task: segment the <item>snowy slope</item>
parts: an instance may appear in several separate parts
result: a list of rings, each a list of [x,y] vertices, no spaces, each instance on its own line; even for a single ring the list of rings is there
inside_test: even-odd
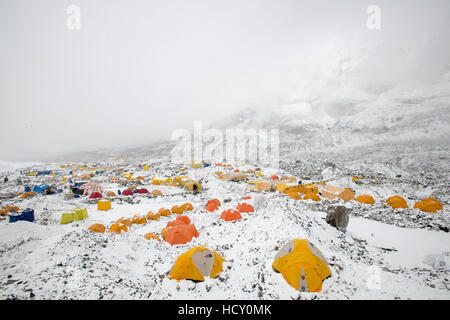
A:
[[[435,228],[430,229],[415,222],[405,228],[388,221],[387,217],[394,217],[403,214],[392,210],[387,210],[378,197],[378,205],[368,212],[384,209],[384,223],[352,215],[347,234],[341,232],[324,222],[326,203],[320,207],[310,201],[297,201],[277,193],[260,194],[246,191],[244,183],[227,182],[216,178],[215,167],[199,169],[186,168],[186,174],[203,182],[204,192],[194,195],[175,187],[144,185],[148,189],[160,189],[165,196],[153,198],[135,196],[132,203],[115,199],[109,212],[98,211],[95,204],[82,199],[64,200],[62,194],[43,196],[16,202],[21,208],[32,207],[36,213],[36,223],[0,221],[0,298],[39,299],[314,299],[449,299],[448,264],[450,234]],[[278,249],[293,238],[306,238],[320,248],[330,265],[332,276],[324,281],[322,293],[299,293],[287,284],[281,275],[273,271],[271,266]],[[117,234],[94,234],[87,229],[92,223],[103,223],[107,226],[120,217],[128,217],[191,201],[195,209],[187,214],[201,235],[185,245],[170,246],[167,242],[148,241],[142,236],[148,232],[159,233],[174,216],[163,217],[158,221],[150,221],[145,225],[132,225],[128,233]],[[199,283],[185,280],[179,282],[168,279],[168,273],[178,255],[195,246],[204,244],[210,246],[226,259],[224,270],[218,278]],[[259,208],[255,213],[243,214],[243,221],[227,222],[218,219],[222,210],[235,207],[246,194],[253,198],[247,201],[254,205],[258,196],[269,200],[266,207]],[[176,175],[180,166],[164,162],[152,161],[150,172],[138,170],[137,162],[121,160],[118,166],[137,175],[166,177]],[[89,216],[86,220],[64,225],[58,224],[62,213],[79,205],[87,207]],[[445,205],[441,214],[420,213],[417,209],[408,209],[408,214],[420,215],[424,219],[449,226],[449,205]],[[205,211],[206,201],[217,196],[223,202],[219,211],[212,213]],[[447,264],[440,269],[429,264],[430,255],[436,255]],[[123,187],[103,181],[104,189],[114,191]],[[373,287],[373,269],[376,273],[380,285]],[[249,165],[236,167],[243,171],[253,166]],[[354,203],[355,211],[360,212],[360,207]],[[277,174],[290,173],[280,169]],[[263,168],[265,174],[273,173]]]

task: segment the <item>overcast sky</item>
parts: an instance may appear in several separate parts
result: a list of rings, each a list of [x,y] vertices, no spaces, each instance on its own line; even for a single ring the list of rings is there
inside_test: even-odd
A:
[[[0,160],[38,160],[63,153],[101,148],[150,143],[160,139],[170,139],[171,132],[177,128],[191,129],[195,119],[209,122],[226,117],[248,106],[274,106],[293,92],[292,73],[301,78],[303,72],[296,67],[304,57],[316,55],[328,43],[352,41],[363,44],[381,44],[383,56],[367,72],[383,71],[383,77],[399,77],[391,67],[404,63],[402,71],[405,77],[410,77],[411,65],[419,66],[414,75],[420,77],[432,77],[442,71],[449,62],[450,0],[414,1],[382,1],[220,0],[70,0],[0,0]],[[365,10],[373,3],[381,8],[381,30],[369,30],[366,26],[368,15]],[[73,4],[81,8],[81,30],[67,29],[67,7]],[[404,51],[408,51],[413,61],[406,64]]]

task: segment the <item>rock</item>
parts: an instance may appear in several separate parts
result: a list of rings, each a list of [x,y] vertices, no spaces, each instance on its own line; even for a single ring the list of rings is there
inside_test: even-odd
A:
[[[258,211],[267,207],[268,203],[268,201],[266,197],[262,195],[257,195],[259,196],[255,197],[255,207],[256,211]]]
[[[349,219],[349,210],[347,207],[339,205],[340,206],[330,206],[327,210],[326,222],[339,230],[345,232],[347,228]]]

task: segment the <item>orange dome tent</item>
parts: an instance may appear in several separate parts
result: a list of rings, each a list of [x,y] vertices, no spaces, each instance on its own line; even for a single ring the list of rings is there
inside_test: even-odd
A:
[[[208,200],[206,205],[209,206],[207,205],[212,203],[216,204],[217,206],[221,206],[221,204],[220,200],[216,199],[218,198],[213,198],[215,199]]]
[[[165,239],[170,228],[173,228],[171,227],[166,227],[162,229],[161,232],[161,236],[164,240]]]
[[[152,195],[158,196],[156,195],[163,195],[161,191],[157,189],[153,189],[155,190],[152,190],[151,194],[152,192]]]
[[[272,175],[270,179],[275,180],[279,180],[279,177],[276,175]]]
[[[220,217],[222,220],[229,221],[234,221],[242,219],[242,217],[238,210],[230,209],[228,210],[223,211]]]
[[[99,233],[104,233],[105,231],[105,226],[102,224],[94,224],[92,225],[88,228],[88,229],[94,232]]]
[[[160,241],[160,238],[156,235],[153,233],[148,233],[144,235],[145,239],[149,240],[154,239],[158,241]]]
[[[21,210],[18,207],[14,206],[6,206],[1,209],[0,210],[0,215],[5,215],[5,216],[9,215],[10,212],[17,212]]]
[[[147,220],[146,217],[142,217],[137,215],[134,215],[132,218],[132,223],[137,224],[146,224]]]
[[[121,223],[114,223],[110,228],[108,231],[109,233],[120,234],[122,231],[127,232],[128,230],[127,226]]]
[[[184,213],[184,208],[181,206],[176,205],[171,208],[171,212],[176,214],[180,214]]]
[[[21,198],[25,200],[26,199],[34,197],[37,194],[34,192],[27,192],[23,194],[22,193]]]
[[[441,203],[436,198],[430,197],[418,202],[414,205],[414,208],[416,208],[422,211],[428,212],[432,212],[434,213],[438,211],[443,209],[443,207]]]
[[[199,234],[194,225],[190,224],[188,225],[179,225],[171,227],[168,228],[167,234],[165,238],[165,242],[166,241],[172,245],[179,244],[184,244],[188,242],[192,241],[193,237],[197,237],[200,235]]]
[[[210,212],[213,212],[219,209],[219,208],[216,203],[210,203],[206,205],[206,210]]]
[[[181,215],[176,217],[176,221],[181,221],[185,223],[183,224],[189,225],[187,224],[191,224],[191,220],[189,219],[190,218],[184,215]]]
[[[129,219],[126,219],[122,217],[120,218],[116,221],[116,223],[120,223],[123,224],[128,227],[132,225],[133,222]]]
[[[256,211],[252,205],[246,203],[242,203],[237,205],[236,209],[240,212],[247,213]]]
[[[168,209],[164,207],[162,208],[160,208],[158,212],[160,215],[161,216],[167,216],[171,215],[171,211]]]
[[[191,224],[191,223],[190,219],[186,216],[182,215],[178,215],[176,219],[167,223],[167,227],[169,227],[179,225],[187,225]]]
[[[183,210],[184,211],[189,211],[193,210],[193,205],[190,203],[186,203],[181,206],[181,207]]]
[[[390,206],[395,209],[400,208],[408,208],[408,206],[405,200],[405,199],[400,196],[396,195],[398,196],[394,196],[390,197],[386,200],[386,204]]]
[[[111,191],[107,191],[106,194],[107,197],[116,197],[116,194],[115,193]]]
[[[159,220],[160,218],[160,214],[158,213],[153,214],[151,211],[149,211],[146,216],[147,220]]]
[[[369,195],[360,195],[354,200],[361,203],[370,204],[375,204],[375,201],[373,197]]]
[[[287,192],[285,192],[287,196],[288,195],[291,198],[297,200],[301,200],[302,198],[299,192],[291,191]]]

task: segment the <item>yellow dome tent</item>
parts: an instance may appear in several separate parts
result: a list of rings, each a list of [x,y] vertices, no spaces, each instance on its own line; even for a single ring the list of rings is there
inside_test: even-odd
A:
[[[442,204],[437,199],[430,197],[418,202],[414,205],[414,208],[420,209],[421,211],[430,212],[437,212],[438,210],[442,210],[443,208]]]
[[[375,204],[375,201],[373,197],[369,195],[359,195],[361,196],[356,197],[355,201],[362,203],[369,204]]]
[[[222,265],[225,260],[216,252],[206,246],[199,246],[191,249],[178,257],[170,271],[169,278],[179,280],[187,279],[199,281],[205,281],[204,277],[208,276],[211,278],[216,278],[223,269]]]
[[[288,185],[287,185],[283,183],[280,184],[276,186],[276,191],[283,192],[287,187],[288,189]]]
[[[325,259],[319,249],[306,239],[294,239],[282,247],[276,256],[272,266],[277,271],[281,273],[286,281],[293,287],[298,290],[306,292],[320,292],[322,288],[322,284],[323,280],[331,276],[331,272]]]

